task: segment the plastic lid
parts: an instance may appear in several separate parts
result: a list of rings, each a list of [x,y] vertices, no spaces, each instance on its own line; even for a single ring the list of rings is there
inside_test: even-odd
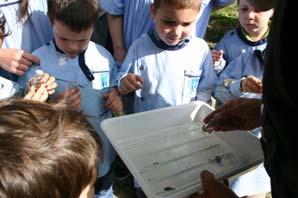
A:
[[[35,71],[36,75],[43,75],[44,74],[43,70],[38,69],[38,70]]]

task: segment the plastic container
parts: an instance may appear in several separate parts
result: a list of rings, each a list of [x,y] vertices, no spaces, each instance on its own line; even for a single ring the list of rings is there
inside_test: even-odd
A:
[[[35,90],[38,90],[40,88],[41,84],[41,80],[44,74],[44,72],[42,70],[38,69],[35,71],[35,74],[33,78],[32,78],[30,82],[30,86],[35,86]]]
[[[209,134],[202,131],[203,120],[213,109],[208,105],[202,102],[194,102],[188,104],[165,108],[104,120],[101,125],[104,132],[130,171],[141,186],[147,197],[154,198],[178,198],[185,197],[201,189],[200,172],[206,169],[214,173],[217,178],[223,179],[239,173],[248,169],[262,162],[263,158],[262,150],[258,139],[246,132],[241,131],[235,132],[215,133]]]

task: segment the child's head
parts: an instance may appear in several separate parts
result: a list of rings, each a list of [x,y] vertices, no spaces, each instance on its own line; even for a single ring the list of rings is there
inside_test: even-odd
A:
[[[93,25],[97,18],[99,13],[99,5],[98,0],[48,0],[48,15],[53,28],[54,35],[56,43],[61,50],[69,57],[72,58],[76,56],[87,48],[89,42],[93,31]]]
[[[250,2],[250,0],[238,0],[238,4],[239,8],[238,7],[239,17],[239,21],[241,26],[249,35],[254,37],[263,36],[263,35],[268,29],[268,24],[271,17],[273,13],[273,9],[272,9],[265,11],[260,11],[255,8]]]
[[[155,0],[151,7],[151,12],[152,16],[155,21],[155,27],[157,32],[159,36],[166,44],[171,45],[176,45],[190,35],[195,23],[198,14],[200,10],[201,0]]]
[[[0,102],[0,197],[6,198],[11,197],[28,197],[32,198],[49,197],[87,197],[86,195],[92,196],[93,185],[96,177],[98,160],[101,155],[101,147],[99,139],[82,114],[76,111],[67,109],[63,106],[56,105],[52,105],[25,100],[10,99],[5,101]]]

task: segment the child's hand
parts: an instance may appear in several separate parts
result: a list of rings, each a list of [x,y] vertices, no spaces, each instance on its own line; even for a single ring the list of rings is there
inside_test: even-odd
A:
[[[39,58],[31,54],[19,49],[9,48],[3,48],[1,49],[0,50],[0,65],[3,69],[7,71],[15,74],[19,76],[22,76],[28,69],[32,64],[39,64]]]
[[[55,80],[55,77],[51,76],[47,73],[44,73],[42,79],[41,78],[41,83],[45,84],[45,86],[49,95],[51,95],[55,93],[55,90],[57,86],[57,84]]]
[[[77,88],[72,88],[68,89],[61,93],[55,101],[56,102],[60,102],[64,103],[68,106],[77,109],[75,110],[79,110],[80,106],[80,89],[76,87]]]
[[[110,93],[104,94],[104,98],[106,99],[105,106],[104,104],[105,108],[106,108],[112,111],[113,112],[121,112],[121,111],[123,107],[121,99],[121,97],[119,96],[117,91],[113,89]]]
[[[223,52],[224,54],[223,50],[218,50],[220,51],[214,50],[211,51],[213,63],[215,65],[217,65],[215,64],[223,58]]]
[[[245,92],[255,93],[259,94],[262,93],[262,81],[259,79],[253,76],[249,76],[244,78],[241,80],[241,87],[244,93]]]
[[[138,75],[129,73],[129,74],[122,79],[121,82],[120,86],[119,91],[121,94],[127,94],[143,87],[143,84],[144,82],[142,77]]]
[[[47,100],[49,95],[45,84],[41,84],[41,85],[37,91],[35,86],[31,86],[28,92],[25,96],[24,98],[27,99],[34,100],[38,101],[43,102]]]

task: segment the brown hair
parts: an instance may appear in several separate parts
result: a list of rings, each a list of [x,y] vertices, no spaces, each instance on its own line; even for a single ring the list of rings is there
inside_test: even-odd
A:
[[[28,12],[29,2],[29,0],[21,0],[20,5],[20,11],[19,18],[20,22],[26,15],[27,17]]]
[[[99,14],[99,5],[98,0],[48,0],[48,15],[51,22],[53,24],[55,20],[57,20],[65,25],[74,31],[79,32],[86,30],[91,27],[94,23]]]
[[[4,37],[8,36],[10,33],[9,31],[8,33],[5,27],[6,23],[6,19],[4,15],[0,9],[0,49],[2,46],[2,44]]]
[[[91,181],[102,153],[101,145],[98,137],[94,131],[90,126],[81,112],[68,109],[60,105],[53,105],[26,100],[16,99],[10,99],[0,102],[0,197],[6,198],[7,197],[38,198],[43,197],[79,197],[82,191]]]
[[[201,0],[154,0],[154,6],[155,8],[159,8],[162,4],[170,5],[174,5],[177,9],[194,8],[200,10],[201,2]]]

